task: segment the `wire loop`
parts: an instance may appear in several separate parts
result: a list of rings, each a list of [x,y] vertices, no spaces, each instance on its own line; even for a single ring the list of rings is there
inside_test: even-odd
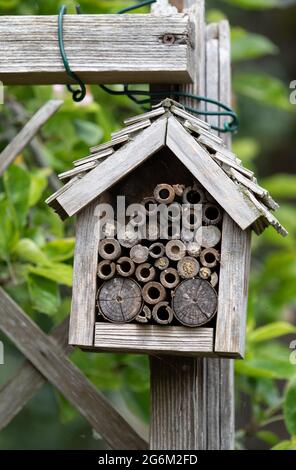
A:
[[[230,107],[219,101],[204,96],[200,96],[189,93],[178,91],[168,91],[152,92],[144,90],[130,90],[129,85],[125,84],[122,90],[114,90],[108,86],[100,84],[100,88],[111,95],[122,95],[126,96],[135,103],[142,106],[146,104],[151,104],[156,98],[163,99],[169,96],[174,97],[180,97],[192,99],[198,102],[202,102],[214,105],[223,110],[221,111],[206,111],[186,106],[183,107],[188,111],[192,113],[204,116],[209,116],[228,117],[232,119],[224,123],[223,127],[215,126],[210,126],[214,129],[222,133],[233,133],[237,131],[239,126],[239,120],[237,114]],[[59,44],[61,56],[68,76],[78,84],[80,88],[75,88],[71,85],[67,85],[68,90],[72,93],[73,101],[80,102],[85,98],[86,92],[86,87],[78,75],[71,70],[64,46],[63,35],[63,17],[67,10],[66,6],[62,5],[59,15],[58,32]],[[118,14],[123,14],[128,12],[156,2],[156,0],[145,0],[133,5],[125,8],[119,11]],[[79,5],[76,5],[76,11],[79,15],[81,13]],[[136,97],[142,97],[140,100]]]
[[[72,97],[75,102],[81,102],[85,98],[86,94],[86,86],[80,78],[76,73],[72,71],[68,60],[64,45],[63,32],[63,22],[64,16],[67,11],[66,5],[62,5],[60,9],[58,20],[58,39],[60,52],[66,72],[71,79],[75,81],[79,88],[75,88],[69,84],[67,85],[67,89],[72,93]],[[77,14],[81,14],[80,6],[77,4],[76,9]]]

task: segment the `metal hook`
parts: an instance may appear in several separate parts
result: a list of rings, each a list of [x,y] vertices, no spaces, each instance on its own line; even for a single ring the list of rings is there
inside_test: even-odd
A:
[[[72,93],[73,100],[76,102],[81,102],[85,98],[86,94],[86,86],[80,78],[76,73],[72,71],[68,60],[64,45],[63,32],[63,22],[64,16],[67,11],[67,7],[63,4],[60,9],[58,20],[58,39],[60,52],[66,72],[71,79],[75,81],[80,88],[75,88],[71,85],[67,85],[67,89]],[[81,14],[80,5],[76,5],[76,10],[77,14]]]

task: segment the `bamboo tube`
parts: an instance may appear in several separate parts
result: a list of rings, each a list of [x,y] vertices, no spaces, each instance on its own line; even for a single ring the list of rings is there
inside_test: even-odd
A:
[[[135,319],[138,323],[144,324],[149,322],[150,321],[152,317],[152,313],[150,308],[146,305],[145,304],[142,310],[137,316]]]
[[[106,223],[103,227],[102,231],[104,235],[105,238],[114,238],[116,234],[116,223],[110,222],[111,221],[107,222]]]
[[[161,257],[164,255],[165,251],[165,247],[162,243],[158,242],[156,242],[151,245],[149,249],[149,253],[151,257],[156,259]]]
[[[175,192],[175,195],[178,197],[182,197],[185,189],[185,185],[178,184],[174,184],[176,185],[173,185],[173,188]]]
[[[158,203],[163,204],[171,204],[174,200],[175,196],[175,192],[172,186],[167,184],[159,184],[155,187],[154,192],[154,197]]]
[[[201,267],[199,271],[199,275],[202,279],[206,280],[210,278],[212,273],[210,269],[206,267]]]
[[[188,255],[192,257],[196,257],[200,255],[201,249],[201,247],[199,243],[195,241],[193,241],[186,244],[186,250]]]
[[[108,280],[112,278],[115,274],[116,270],[116,266],[115,263],[110,260],[102,260],[98,265],[98,269],[97,273],[99,278],[103,280]]]
[[[133,230],[129,229],[124,232],[124,234],[120,234],[120,238],[118,240],[121,246],[125,248],[131,248],[139,242],[139,237],[137,233]]]
[[[213,272],[210,279],[210,282],[213,287],[216,287],[219,281],[219,278],[217,273],[215,272]]]
[[[178,273],[176,269],[169,267],[169,268],[161,272],[160,277],[160,281],[162,285],[166,288],[172,289],[176,287],[179,283],[180,282],[180,278]]]
[[[180,224],[177,222],[169,222],[167,226],[167,233],[165,238],[176,240],[180,239]]]
[[[207,203],[203,208],[203,220],[206,225],[217,225],[222,219],[222,212],[221,208],[217,205],[212,203]]]
[[[202,213],[201,206],[195,206],[193,207],[185,206],[183,207],[182,216],[182,222],[183,228],[192,231],[196,230],[201,227],[202,223]]]
[[[146,283],[154,280],[156,276],[156,272],[154,267],[149,263],[143,263],[138,266],[135,273],[137,280],[141,282],[142,283]]]
[[[163,257],[156,259],[154,266],[160,270],[163,270],[168,268],[169,266],[169,260],[168,258],[163,256]]]
[[[182,208],[181,204],[177,202],[174,202],[168,206],[168,220],[170,220],[172,222],[176,222],[180,220],[182,215]]]
[[[186,244],[193,241],[194,240],[195,232],[188,229],[183,229],[181,232],[181,237],[180,235],[181,241],[182,241]]]
[[[211,268],[216,266],[220,258],[220,254],[219,253],[216,249],[212,248],[207,248],[202,251],[200,255],[200,260],[203,266],[206,267]]]
[[[181,278],[185,279],[189,279],[195,277],[198,273],[200,268],[199,263],[195,258],[187,256],[178,261],[177,268],[177,270]]]
[[[166,256],[170,259],[174,261],[178,261],[185,256],[186,252],[186,247],[182,241],[180,240],[172,240],[167,243],[166,248]]]
[[[215,225],[206,225],[208,226],[203,226],[198,229],[195,235],[195,239],[197,243],[201,246],[205,248],[211,248],[215,246],[220,242],[221,238],[221,230]]]
[[[121,257],[117,262],[116,269],[118,273],[119,274],[124,277],[128,277],[132,276],[135,270],[135,265],[133,261],[128,257]]]
[[[146,236],[149,241],[151,241],[158,240],[160,232],[159,231],[159,227],[157,223],[153,222],[154,223],[150,222],[147,225],[146,229],[147,231]]]
[[[102,287],[99,289],[97,299],[98,307],[100,312],[105,319],[111,322],[125,323],[135,319],[142,309],[143,301],[140,287],[138,285],[134,280],[130,279],[116,277],[103,283]]]
[[[132,247],[130,251],[130,257],[134,263],[139,264],[145,263],[147,260],[149,255],[149,251],[148,247],[144,246],[140,244],[137,244]]]
[[[156,214],[157,210],[157,202],[155,198],[153,197],[147,197],[142,200],[142,205],[144,206],[146,213],[147,216],[151,216]]]
[[[121,248],[119,243],[116,239],[110,238],[106,239],[102,239],[99,243],[98,251],[101,258],[109,260],[114,260],[121,256]]]
[[[166,325],[171,323],[173,319],[173,311],[169,304],[169,302],[165,301],[161,301],[163,302],[160,302],[154,306],[152,312],[152,316],[155,322],[161,325]]]
[[[154,281],[152,281],[145,284],[142,291],[143,298],[145,302],[151,305],[155,305],[161,301],[165,300],[166,296],[166,291],[162,284],[159,283]]]
[[[203,204],[205,201],[205,194],[204,190],[200,187],[196,185],[192,185],[194,186],[186,187],[184,191],[182,199],[184,204],[194,205],[195,204]]]

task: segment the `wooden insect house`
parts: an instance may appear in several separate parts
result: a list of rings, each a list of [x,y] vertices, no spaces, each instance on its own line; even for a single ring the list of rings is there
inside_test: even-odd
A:
[[[243,357],[244,351],[246,306],[247,302],[251,230],[259,234],[270,224],[283,236],[287,233],[271,212],[278,207],[266,190],[259,186],[252,172],[242,166],[241,162],[223,143],[206,122],[194,117],[173,101],[167,99],[148,113],[128,119],[124,129],[113,134],[111,141],[91,149],[91,155],[73,163],[75,168],[60,175],[66,184],[46,201],[62,218],[77,215],[76,246],[74,264],[73,292],[69,343],[86,349],[146,353],[239,357]]]

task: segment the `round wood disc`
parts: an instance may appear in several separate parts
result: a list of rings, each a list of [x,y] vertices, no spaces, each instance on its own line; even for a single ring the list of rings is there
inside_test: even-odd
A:
[[[179,322],[186,326],[195,327],[209,322],[216,312],[217,308],[217,294],[213,287],[206,281],[202,279],[191,279],[183,281],[176,289],[173,300],[173,308],[175,316]]]
[[[98,293],[98,306],[103,316],[111,322],[125,323],[134,319],[141,311],[143,302],[141,290],[137,283],[131,279],[127,278],[120,278],[116,277],[103,284]]]

